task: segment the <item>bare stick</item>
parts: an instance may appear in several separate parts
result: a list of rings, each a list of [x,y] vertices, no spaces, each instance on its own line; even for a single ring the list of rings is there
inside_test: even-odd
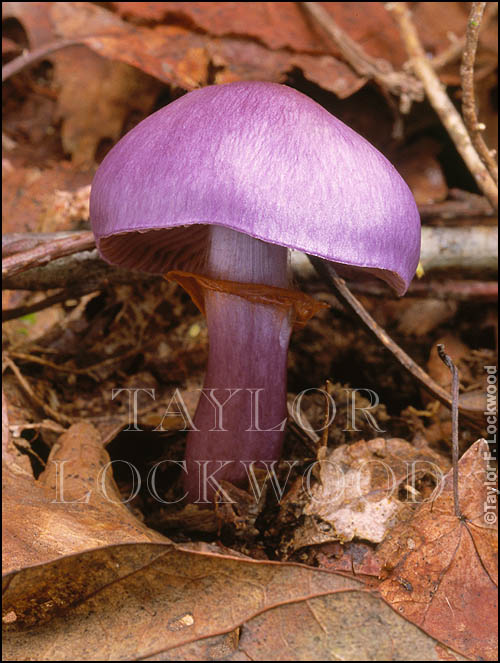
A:
[[[300,4],[305,11],[323,30],[339,49],[343,57],[360,76],[374,80],[385,89],[397,96],[401,97],[401,112],[409,112],[412,101],[422,101],[424,96],[421,82],[414,77],[403,72],[396,72],[388,61],[368,55],[363,48],[348,36],[336,23],[327,11],[317,2],[301,2]]]
[[[368,329],[397,359],[429,393],[447,407],[452,408],[452,399],[446,390],[437,383],[400,347],[391,339],[387,333],[371,316],[346,286],[345,281],[338,276],[333,266],[325,261],[314,256],[308,256],[314,267],[323,280],[330,286],[342,303],[359,317]],[[461,412],[477,425],[481,411],[469,408],[461,407]]]
[[[498,281],[451,280],[444,281],[436,279],[432,281],[416,281],[410,285],[405,297],[431,298],[446,301],[450,300],[457,301],[493,302],[498,302]],[[382,297],[386,299],[399,299],[391,289],[382,282],[378,283],[353,283],[349,285],[350,290],[357,294],[376,297]]]
[[[2,322],[5,322],[32,314],[50,307],[70,299],[77,299],[84,294],[88,294],[88,292],[92,292],[92,288],[90,291],[71,292],[66,289],[61,292],[59,292],[40,301],[22,306],[6,309],[2,309]]]
[[[56,51],[71,46],[83,45],[81,40],[61,40],[59,41],[49,43],[31,51],[26,51],[21,55],[11,61],[2,67],[2,82],[4,82],[10,77],[25,68],[46,57]]]
[[[479,156],[494,180],[498,185],[498,166],[481,133],[485,126],[479,123],[477,115],[474,85],[474,69],[479,33],[486,2],[473,2],[467,25],[466,40],[460,71],[462,88],[462,113],[473,144]]]
[[[12,276],[33,267],[43,265],[57,258],[66,256],[76,252],[91,249],[95,247],[95,241],[92,231],[84,231],[73,235],[69,237],[65,237],[55,240],[49,244],[42,244],[32,249],[12,255],[4,259],[2,263],[2,277]]]
[[[459,503],[458,480],[459,437],[458,421],[459,409],[458,405],[459,401],[459,374],[456,366],[450,357],[445,352],[445,346],[442,344],[437,344],[437,351],[440,358],[449,369],[452,375],[452,456],[453,478],[453,486],[454,508],[455,514],[458,519],[462,517]]]
[[[32,401],[46,413],[50,417],[62,425],[71,425],[73,421],[63,414],[55,411],[50,406],[37,396],[21,373],[19,369],[10,357],[5,354],[4,359],[5,364],[11,369],[22,388]]]
[[[455,36],[449,47],[437,55],[431,60],[431,64],[435,70],[438,70],[460,58],[466,45],[466,36],[463,35],[459,37]],[[482,23],[485,30],[488,27],[492,21],[498,14],[498,2],[491,2],[487,4]]]
[[[388,2],[386,7],[393,15],[398,23],[403,40],[410,58],[410,64],[415,74],[422,82],[426,93],[431,104],[447,130],[457,149],[479,186],[494,208],[498,209],[498,187],[477,153],[460,115],[448,97],[445,90],[425,53],[414,25],[411,18],[411,13],[404,2]]]

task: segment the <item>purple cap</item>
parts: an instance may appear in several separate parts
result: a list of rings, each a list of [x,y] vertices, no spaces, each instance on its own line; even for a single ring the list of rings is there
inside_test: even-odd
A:
[[[333,262],[341,275],[357,278],[369,274],[382,279],[403,295],[414,275],[420,255],[420,218],[411,190],[388,160],[371,144],[307,96],[287,86],[264,82],[236,82],[192,91],[147,118],[120,140],[101,163],[93,181],[90,205],[91,222],[100,253],[107,262],[153,273],[165,273],[171,269],[197,270],[203,263],[209,224],[225,226],[270,243],[297,249]]]

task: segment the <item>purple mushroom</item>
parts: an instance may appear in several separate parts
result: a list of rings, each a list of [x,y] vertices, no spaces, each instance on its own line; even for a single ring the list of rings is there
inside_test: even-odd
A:
[[[379,277],[403,295],[416,270],[420,249],[420,221],[413,195],[397,171],[372,145],[308,97],[287,86],[263,82],[238,82],[194,90],[142,121],[111,150],[98,169],[92,187],[90,214],[99,250],[104,260],[135,270],[167,275],[183,285],[206,316],[209,335],[209,355],[204,390],[193,421],[197,430],[188,432],[186,488],[192,501],[211,500],[220,478],[242,485],[248,474],[242,461],[274,461],[280,457],[286,417],[286,373],[288,345],[293,324],[303,324],[320,304],[311,298],[290,288],[289,249],[297,249],[335,263],[337,273],[348,278]]]

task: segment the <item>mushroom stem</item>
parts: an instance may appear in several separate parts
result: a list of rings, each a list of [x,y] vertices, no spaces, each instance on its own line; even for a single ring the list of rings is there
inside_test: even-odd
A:
[[[207,289],[204,300],[209,337],[209,356],[203,392],[194,418],[195,430],[188,432],[186,453],[187,471],[185,485],[190,501],[201,502],[213,499],[218,485],[208,478],[212,475],[217,482],[222,479],[242,485],[247,477],[245,466],[241,461],[256,461],[255,466],[259,467],[259,461],[273,461],[279,458],[283,441],[286,418],[286,381],[287,353],[292,327],[292,316],[290,308],[248,299],[242,296]],[[211,278],[285,288],[288,284],[288,253],[285,247],[269,244],[226,228],[213,226],[206,271]]]

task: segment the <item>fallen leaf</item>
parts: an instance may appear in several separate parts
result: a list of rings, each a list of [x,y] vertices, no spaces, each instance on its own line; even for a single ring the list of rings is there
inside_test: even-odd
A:
[[[390,576],[380,585],[381,595],[397,612],[432,636],[468,657],[497,661],[497,567],[496,486],[487,473],[489,446],[484,440],[478,440],[461,458],[459,464],[459,490],[462,519],[455,517],[452,488],[453,470],[444,477],[440,495],[431,503],[422,504],[411,520],[395,529],[377,553],[384,560]]]
[[[34,650],[39,660],[67,659],[76,660],[213,660],[223,656],[235,660],[398,660],[416,649],[428,660],[437,660],[436,641],[396,614],[377,597],[368,592],[354,579],[299,565],[256,561],[221,554],[205,553],[159,544],[129,544],[104,548],[62,558],[52,563],[30,568],[6,577],[7,589],[4,596],[4,615],[9,617],[4,626],[4,660],[26,660]]]
[[[66,216],[62,213],[56,213],[60,201],[56,191],[64,191],[69,194],[77,195],[77,191],[82,187],[90,185],[92,174],[88,172],[76,172],[68,162],[61,162],[42,170],[34,167],[17,168],[3,178],[2,196],[4,216],[4,232],[8,233],[32,231],[41,232],[72,230],[76,228],[77,217],[73,215]],[[78,221],[82,220],[81,216]]]
[[[337,542],[327,543],[312,549],[318,565],[322,568],[334,571],[340,571],[357,575],[362,575],[378,577],[381,571],[381,563],[375,552],[373,547],[366,543],[353,541],[343,544]]]
[[[44,471],[36,481],[25,465],[21,471],[18,466],[4,460],[3,485],[3,572],[15,571],[56,560],[62,556],[116,543],[151,541],[166,541],[165,537],[143,525],[123,503],[113,478],[108,455],[102,446],[99,432],[89,424],[81,423],[74,425],[59,438],[59,443],[53,448]],[[107,465],[107,471],[101,474],[99,482],[99,474]]]
[[[65,152],[71,154],[74,167],[82,169],[91,167],[95,160],[98,148],[103,141],[108,141],[109,147],[119,140],[127,119],[133,114],[142,119],[151,112],[156,98],[161,88],[159,83],[136,68],[125,63],[104,58],[96,54],[83,45],[64,49],[51,57],[54,63],[54,84],[59,90],[57,101],[57,116],[62,119],[61,137]]]
[[[406,519],[416,503],[430,496],[419,493],[416,487],[417,481],[428,474],[432,474],[437,484],[448,465],[446,460],[429,449],[416,449],[406,441],[395,438],[391,439],[376,438],[367,442],[363,440],[350,445],[343,445],[319,458],[318,482],[307,490],[308,498],[303,510],[306,521],[295,530],[292,548],[296,549],[308,545],[338,540],[345,542],[355,538],[378,543],[384,539],[390,529],[401,519]],[[406,490],[413,491],[410,501],[401,501],[400,491],[406,494]]]
[[[422,139],[397,153],[394,164],[409,186],[418,205],[429,204],[445,200],[448,194],[448,188],[442,167],[437,157],[441,148],[437,142],[427,139]]]
[[[436,328],[453,318],[456,314],[458,309],[458,303],[455,301],[445,301],[438,299],[427,298],[425,299],[420,298],[415,301],[410,302],[400,317],[398,323],[398,331],[406,336],[424,336],[428,334]]]
[[[203,638],[231,631],[252,617],[275,606],[336,592],[364,591],[357,581],[298,565],[249,561],[245,559],[175,549],[172,545],[135,544],[109,547],[61,558],[49,564],[27,568],[6,578],[8,590],[4,600],[4,612],[15,612],[17,619],[7,626],[8,634],[4,641],[6,660],[25,660],[29,651],[37,651],[37,660],[52,660],[54,649],[61,655],[78,660],[106,660],[135,659]]]

